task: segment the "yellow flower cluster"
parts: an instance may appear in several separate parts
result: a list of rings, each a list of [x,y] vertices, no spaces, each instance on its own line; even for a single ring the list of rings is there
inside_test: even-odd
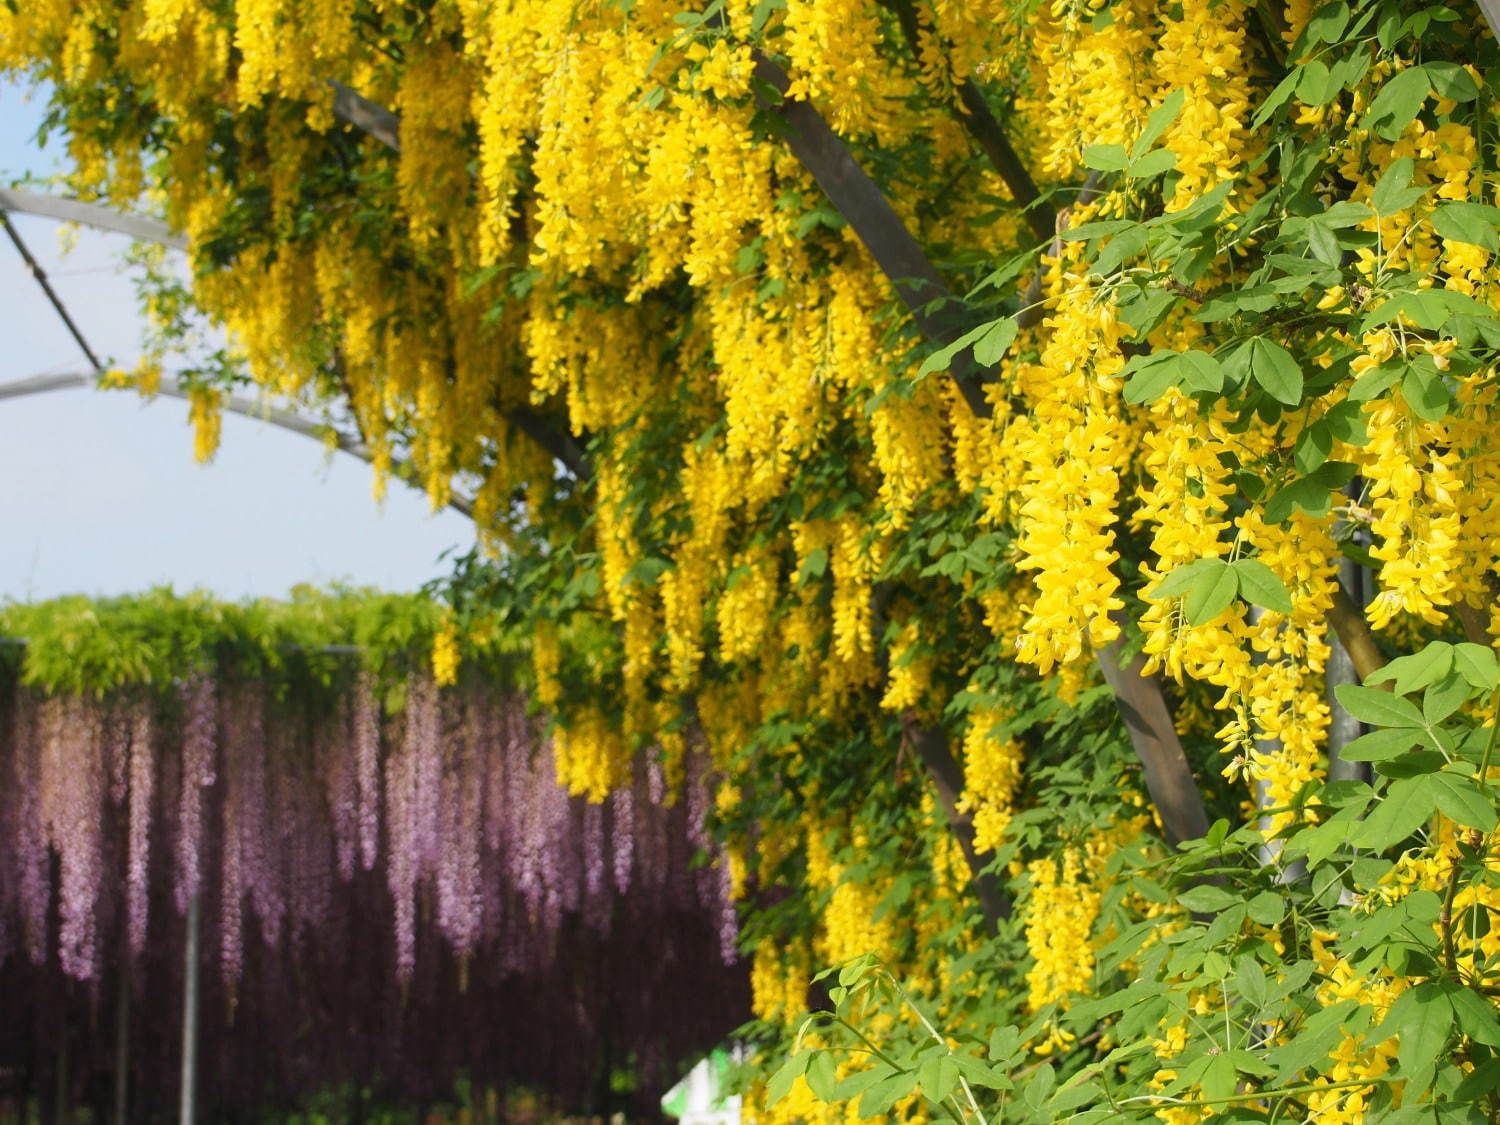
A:
[[[1447,619],[1443,608],[1452,603],[1459,561],[1460,508],[1462,485],[1458,472],[1460,452],[1452,447],[1445,423],[1428,422],[1415,416],[1399,396],[1374,400],[1366,411],[1370,441],[1363,451],[1363,463],[1369,479],[1369,503],[1373,513],[1370,525],[1378,540],[1370,552],[1384,563],[1380,573],[1380,590],[1366,611],[1373,627],[1385,628],[1397,614],[1408,613],[1439,625]]]
[[[558,784],[576,796],[586,796],[590,801],[601,802],[630,775],[631,757],[617,726],[597,707],[589,707],[569,715],[567,725],[557,725],[553,731],[553,748]]]
[[[1055,667],[1091,659],[1092,650],[1114,641],[1120,630],[1109,614],[1123,607],[1112,565],[1117,559],[1112,534],[1125,434],[1117,409],[1122,328],[1109,301],[1095,301],[1087,290],[1072,290],[1059,296],[1056,310],[1046,321],[1047,334],[1039,364],[1020,377],[1036,399],[1032,415],[1014,425],[1017,454],[1025,458],[1017,567],[1036,572],[1036,595],[1019,640],[1017,657],[1045,674]]]
[[[1079,172],[1083,147],[1096,144],[1130,144],[1144,123],[1154,91],[1151,77],[1143,63],[1153,51],[1153,5],[1137,0],[1123,0],[1106,6],[1105,0],[1050,0],[1027,30],[1033,53],[1029,73],[1039,77],[1024,106],[1032,119],[1047,123],[1039,161],[1042,171],[1066,180]]]
[[[1003,737],[998,729],[1007,717],[1001,709],[988,708],[974,713],[964,736],[963,753],[965,787],[959,805],[960,811],[972,814],[975,850],[982,853],[992,851],[1001,843],[1014,811],[1016,796],[1021,784],[1024,761],[1021,748],[1015,740]]]
[[[1026,940],[1033,964],[1026,977],[1029,988],[1028,1004],[1034,1011],[1056,1002],[1066,1008],[1071,996],[1088,990],[1094,969],[1093,929],[1100,906],[1100,891],[1086,876],[1083,854],[1075,847],[1064,848],[1060,859],[1046,858],[1029,864],[1030,896],[1025,915]],[[1058,1044],[1066,1043],[1066,1032],[1055,1030],[1053,1040]]]
[[[1183,0],[1179,15],[1167,17],[1154,60],[1163,98],[1176,89],[1185,93],[1183,107],[1169,128],[1163,142],[1176,156],[1176,167],[1182,175],[1168,204],[1169,210],[1184,207],[1225,180],[1236,178],[1247,159],[1245,122],[1251,108],[1250,74],[1243,65],[1246,14],[1251,7],[1242,0]]]
[[[456,623],[451,616],[445,616],[433,638],[431,661],[434,682],[440,687],[453,685],[457,682],[460,660],[460,653]]]

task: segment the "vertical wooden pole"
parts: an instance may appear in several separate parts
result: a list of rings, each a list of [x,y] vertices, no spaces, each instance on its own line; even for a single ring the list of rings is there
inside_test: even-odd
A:
[[[55,1073],[55,1098],[53,1110],[53,1125],[68,1125],[70,1119],[68,1065],[68,1029],[66,1023],[59,1029]]]
[[[197,1045],[199,990],[200,896],[196,891],[190,898],[187,909],[185,941],[179,1125],[193,1125],[196,1095]]]

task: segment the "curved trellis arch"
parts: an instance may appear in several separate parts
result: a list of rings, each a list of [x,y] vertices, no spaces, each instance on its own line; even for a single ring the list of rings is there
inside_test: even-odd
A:
[[[180,251],[187,251],[187,238],[156,219],[66,197],[20,188],[0,188],[0,212],[23,214],[66,222],[75,222],[102,231],[118,233]],[[336,449],[369,463],[374,462],[374,452],[365,441],[293,412],[238,395],[226,395],[221,404],[222,409],[267,423],[325,444],[332,434]],[[99,387],[103,369],[91,371],[36,375],[0,385],[0,401],[58,390]],[[188,401],[189,392],[177,379],[164,375],[156,393]],[[467,517],[474,515],[471,499],[455,495],[445,505]],[[404,462],[396,459],[392,465],[395,476],[415,487]]]
[[[153,242],[181,252],[187,249],[187,238],[158,220],[96,204],[22,188],[0,188],[0,210],[80,224],[100,230],[123,234],[142,241]]]
[[[267,423],[326,445],[331,434],[335,448],[367,463],[374,463],[374,451],[363,441],[326,424],[248,397],[230,394],[222,399],[220,405],[223,410]],[[104,371],[39,374],[0,385],[0,401],[60,390],[99,387]],[[188,389],[176,378],[163,375],[156,394],[183,400],[191,398]],[[446,506],[467,517],[473,517],[473,503],[467,496],[452,496]],[[412,478],[405,461],[393,459],[392,470],[397,479],[419,488]]]

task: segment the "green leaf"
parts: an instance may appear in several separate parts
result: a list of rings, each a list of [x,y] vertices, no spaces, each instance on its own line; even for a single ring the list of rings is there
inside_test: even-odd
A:
[[[1185,100],[1185,92],[1181,89],[1174,89],[1149,115],[1144,129],[1134,143],[1130,155],[1133,161],[1146,154],[1176,118],[1180,112]]]
[[[894,1072],[893,1068],[881,1064],[867,1069],[854,1071],[839,1081],[832,1092],[831,1102],[849,1102],[857,1098],[877,1082],[888,1077]]]
[[[835,1061],[831,1052],[823,1050],[813,1052],[804,1076],[812,1093],[821,1101],[826,1103],[832,1100],[837,1081]]]
[[[828,564],[828,553],[826,548],[819,547],[811,550],[799,569],[796,581],[799,589],[820,578],[826,573]]]
[[[1432,774],[1393,782],[1350,841],[1359,846],[1381,851],[1403,841],[1429,820],[1436,806]]]
[[[1321,224],[1336,230],[1357,226],[1374,217],[1374,211],[1368,206],[1359,202],[1344,200],[1332,205],[1318,218]]]
[[[1145,248],[1149,239],[1149,233],[1144,226],[1137,226],[1113,236],[1090,265],[1089,272],[1096,275],[1103,276],[1111,274],[1127,261],[1141,253]]]
[[[1305,1068],[1319,1065],[1327,1059],[1329,1051],[1343,1038],[1345,1024],[1354,1020],[1360,1007],[1359,1001],[1349,999],[1315,1011],[1303,1024],[1288,1042],[1277,1047],[1268,1054],[1267,1062],[1276,1067],[1280,1080],[1285,1081]]]
[[[969,1056],[955,1055],[950,1058],[961,1075],[973,1086],[1003,1091],[1012,1089],[1013,1085],[1004,1066],[991,1065]]]
[[[1157,149],[1131,161],[1126,171],[1127,177],[1145,179],[1160,175],[1174,168],[1176,163],[1175,153],[1169,149]]]
[[[1383,761],[1405,753],[1417,743],[1418,733],[1411,728],[1386,728],[1363,734],[1339,749],[1338,755],[1342,760],[1362,762]]]
[[[1497,1016],[1493,1001],[1468,987],[1460,987],[1447,995],[1454,1013],[1459,1030],[1473,1040],[1491,1046],[1500,1046],[1500,1020]]]
[[[1190,625],[1203,625],[1213,620],[1226,610],[1234,600],[1239,590],[1239,577],[1235,569],[1225,560],[1208,560],[1218,565],[1206,568],[1195,577],[1186,597],[1183,614]]]
[[[1497,823],[1496,811],[1487,791],[1483,791],[1477,778],[1450,772],[1444,772],[1432,776],[1433,790],[1438,809],[1450,819],[1463,826],[1486,832],[1493,830]]]
[[[1479,94],[1479,88],[1471,74],[1458,63],[1438,61],[1426,63],[1423,67],[1432,90],[1441,97],[1452,101],[1463,102],[1474,100]]]
[[[1382,727],[1399,727],[1420,728],[1425,724],[1422,715],[1411,702],[1390,692],[1354,684],[1341,684],[1336,687],[1335,693],[1339,702],[1349,714],[1363,722]]]
[[[1301,401],[1303,390],[1303,376],[1300,366],[1287,349],[1266,337],[1256,337],[1251,342],[1250,370],[1253,377],[1273,398],[1286,405],[1297,405]]]
[[[1304,429],[1298,437],[1293,449],[1293,465],[1303,475],[1313,472],[1325,462],[1332,451],[1333,437],[1329,424],[1321,419]]]
[[[1362,320],[1360,331],[1367,332],[1377,326],[1404,318],[1426,330],[1435,332],[1443,329],[1449,321],[1458,316],[1472,316],[1487,320],[1493,319],[1493,311],[1466,294],[1444,288],[1427,289],[1402,292],[1373,307]]]
[[[1304,29],[1304,34],[1309,43],[1322,42],[1332,44],[1338,43],[1342,39],[1350,18],[1350,8],[1341,0],[1336,0],[1321,6],[1310,16]]]
[[[1157,352],[1126,364],[1129,377],[1124,388],[1123,396],[1126,402],[1135,405],[1148,404],[1155,401],[1170,388],[1179,384],[1181,372],[1180,355],[1170,352]]]
[[[1331,509],[1333,492],[1341,489],[1352,479],[1357,469],[1351,463],[1338,461],[1328,461],[1307,477],[1292,482],[1282,488],[1266,502],[1264,517],[1272,523],[1282,523],[1291,517],[1295,508],[1301,508],[1314,517],[1325,515]]]
[[[1268,926],[1280,923],[1286,912],[1286,901],[1285,896],[1274,891],[1267,890],[1261,892],[1252,898],[1247,905],[1249,916],[1259,924]]]
[[[1235,977],[1235,984],[1238,991],[1252,1007],[1258,1010],[1265,1005],[1268,993],[1266,974],[1254,957],[1247,955],[1238,959]]]
[[[767,1086],[767,1107],[773,1106],[789,1092],[796,1079],[805,1075],[813,1052],[802,1052],[788,1058],[770,1079]]]
[[[1112,220],[1099,220],[1080,224],[1062,232],[1061,237],[1064,242],[1086,241],[1113,235],[1138,226],[1137,221],[1125,219],[1114,219]]]
[[[1243,558],[1232,564],[1238,576],[1238,592],[1244,599],[1254,605],[1281,613],[1290,614],[1293,608],[1291,600],[1281,579],[1265,564],[1256,559]]]
[[[1320,222],[1312,221],[1306,225],[1306,243],[1314,258],[1330,266],[1338,266],[1342,261],[1343,251],[1337,237],[1329,227]]]
[[[1099,1099],[1103,1092],[1095,1082],[1078,1082],[1076,1075],[1070,1082],[1064,1084],[1047,1103],[1047,1111],[1056,1120],[1068,1119],[1075,1120],[1069,1112],[1092,1101]]]
[[[1455,651],[1453,645],[1438,640],[1429,644],[1417,652],[1393,660],[1366,677],[1366,684],[1392,683],[1397,695],[1404,695],[1434,683],[1447,676],[1454,666]]]
[[[1320,106],[1330,99],[1335,88],[1330,81],[1330,72],[1328,66],[1319,59],[1312,59],[1298,67],[1297,96],[1305,105]]]
[[[872,1117],[885,1115],[896,1102],[910,1095],[916,1086],[916,1077],[914,1072],[907,1071],[895,1074],[876,1083],[868,1089],[860,1099],[859,1108],[859,1117]]]
[[[1475,1068],[1458,1086],[1453,1093],[1452,1099],[1456,1104],[1477,1101],[1500,1088],[1500,1058],[1490,1058]],[[1463,1017],[1461,1013],[1457,1013],[1459,1017],[1461,1029]]]
[[[1017,321],[1012,318],[1005,318],[990,325],[985,333],[974,345],[974,357],[977,363],[985,367],[995,366],[1014,341],[1019,329]]]
[[[1197,560],[1177,566],[1159,583],[1150,596],[1156,600],[1185,596],[1203,574],[1214,573],[1227,564],[1221,559],[1211,558]]]
[[[1022,1089],[1022,1097],[1026,1104],[1039,1111],[1044,1106],[1056,1087],[1056,1071],[1049,1062],[1041,1066],[1034,1072],[1032,1081]]]
[[[1398,757],[1375,764],[1375,772],[1384,777],[1395,778],[1409,778],[1438,772],[1446,766],[1448,760],[1441,752],[1425,749],[1416,749],[1408,752]]]
[[[927,357],[919,369],[919,374],[924,375],[940,370],[947,370],[959,353],[974,344],[994,327],[993,323],[986,323],[971,330]]]
[[[1422,705],[1422,711],[1427,724],[1434,727],[1441,723],[1453,714],[1471,697],[1471,686],[1456,672],[1450,672],[1436,683],[1429,686],[1424,694]]]
[[[1471,202],[1448,202],[1437,207],[1430,217],[1433,227],[1444,239],[1478,246],[1492,253],[1500,249],[1500,208]]]
[[[1363,446],[1369,440],[1363,410],[1357,402],[1345,401],[1330,408],[1320,421],[1328,426],[1329,432],[1335,439],[1356,446]]]
[[[1477,644],[1465,642],[1454,647],[1454,668],[1471,686],[1486,691],[1494,691],[1500,684],[1500,664],[1493,649]]]
[[[1291,98],[1298,85],[1300,77],[1299,71],[1294,69],[1280,81],[1257,110],[1251,121],[1252,131],[1260,128],[1275,112]]]
[[[1209,393],[1216,394],[1222,391],[1224,384],[1224,374],[1222,366],[1214,356],[1206,352],[1194,350],[1181,353],[1181,363],[1183,371],[1183,385],[1190,393]]]
[[[1424,982],[1399,994],[1378,1029],[1387,1039],[1393,1034],[1399,1037],[1397,1055],[1403,1071],[1413,1073],[1432,1064],[1442,1053],[1454,1022],[1454,1011],[1446,993],[1457,986],[1449,982]]]
[[[925,1096],[939,1102],[948,1097],[957,1085],[959,1077],[959,1068],[947,1054],[926,1059],[919,1067],[917,1074],[919,1086]]]
[[[1224,1053],[1210,1055],[1199,1080],[1206,1099],[1213,1100],[1230,1097],[1235,1091],[1238,1075],[1233,1059]]]
[[[1082,153],[1084,164],[1091,169],[1102,171],[1120,171],[1125,169],[1130,162],[1129,156],[1123,146],[1115,144],[1085,146]]]
[[[1409,187],[1415,166],[1414,160],[1410,157],[1400,157],[1389,165],[1372,191],[1371,205],[1380,216],[1388,216],[1407,209],[1426,194],[1427,189]],[[1420,83],[1425,95],[1426,83],[1424,74]],[[1409,71],[1399,78],[1413,73]]]
[[[1408,363],[1402,380],[1401,389],[1403,397],[1412,411],[1425,420],[1437,423],[1447,416],[1451,402],[1450,392],[1442,376],[1435,371],[1425,371],[1415,363]]]
[[[1423,67],[1411,67],[1390,78],[1372,99],[1363,123],[1365,127],[1373,129],[1386,141],[1396,141],[1422,108],[1429,92],[1429,78]],[[1384,214],[1392,213],[1376,203],[1377,209]]]
[[[1214,914],[1236,905],[1241,901],[1240,897],[1220,887],[1204,884],[1189,888],[1178,895],[1178,901],[1190,911],[1196,914]]]
[[[1021,1043],[1021,1036],[1018,1028],[1011,1025],[1003,1025],[992,1031],[987,1046],[987,1054],[992,1063],[1003,1064],[1013,1059]]]
[[[1402,364],[1388,361],[1378,366],[1366,371],[1355,380],[1348,391],[1350,401],[1357,404],[1371,400],[1381,395],[1388,389],[1399,381],[1402,373]]]

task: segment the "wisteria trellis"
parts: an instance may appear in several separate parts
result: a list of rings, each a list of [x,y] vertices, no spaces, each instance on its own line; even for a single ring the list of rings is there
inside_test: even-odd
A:
[[[520,693],[477,675],[440,690],[424,671],[392,685],[361,671],[298,692],[252,678],[195,673],[164,690],[128,689],[97,697],[42,693],[0,671],[0,985],[21,980],[38,996],[44,979],[97,1001],[104,979],[173,962],[161,951],[180,948],[181,916],[198,898],[227,1028],[247,1001],[253,1019],[273,1005],[257,994],[263,970],[281,986],[301,963],[338,964],[355,924],[398,989],[398,1022],[448,1004],[489,1003],[491,1022],[546,1020],[578,1029],[613,1022],[614,1050],[648,1068],[730,1029],[744,1013],[744,969],[735,964],[735,920],[725,865],[716,860],[704,827],[710,782],[700,758],[689,756],[677,786],[644,754],[634,783],[601,806],[570,797],[557,785],[550,744]],[[711,995],[651,995],[653,972],[619,973],[597,984],[600,1012],[558,996],[556,1010],[538,1014],[538,981],[585,979],[606,961],[600,950],[649,947],[692,988],[712,987]],[[488,1059],[492,1074],[538,1077],[521,1057]],[[0,1031],[0,1066],[7,1064],[5,1032]],[[583,1082],[589,1068],[575,1065],[572,1081]]]

